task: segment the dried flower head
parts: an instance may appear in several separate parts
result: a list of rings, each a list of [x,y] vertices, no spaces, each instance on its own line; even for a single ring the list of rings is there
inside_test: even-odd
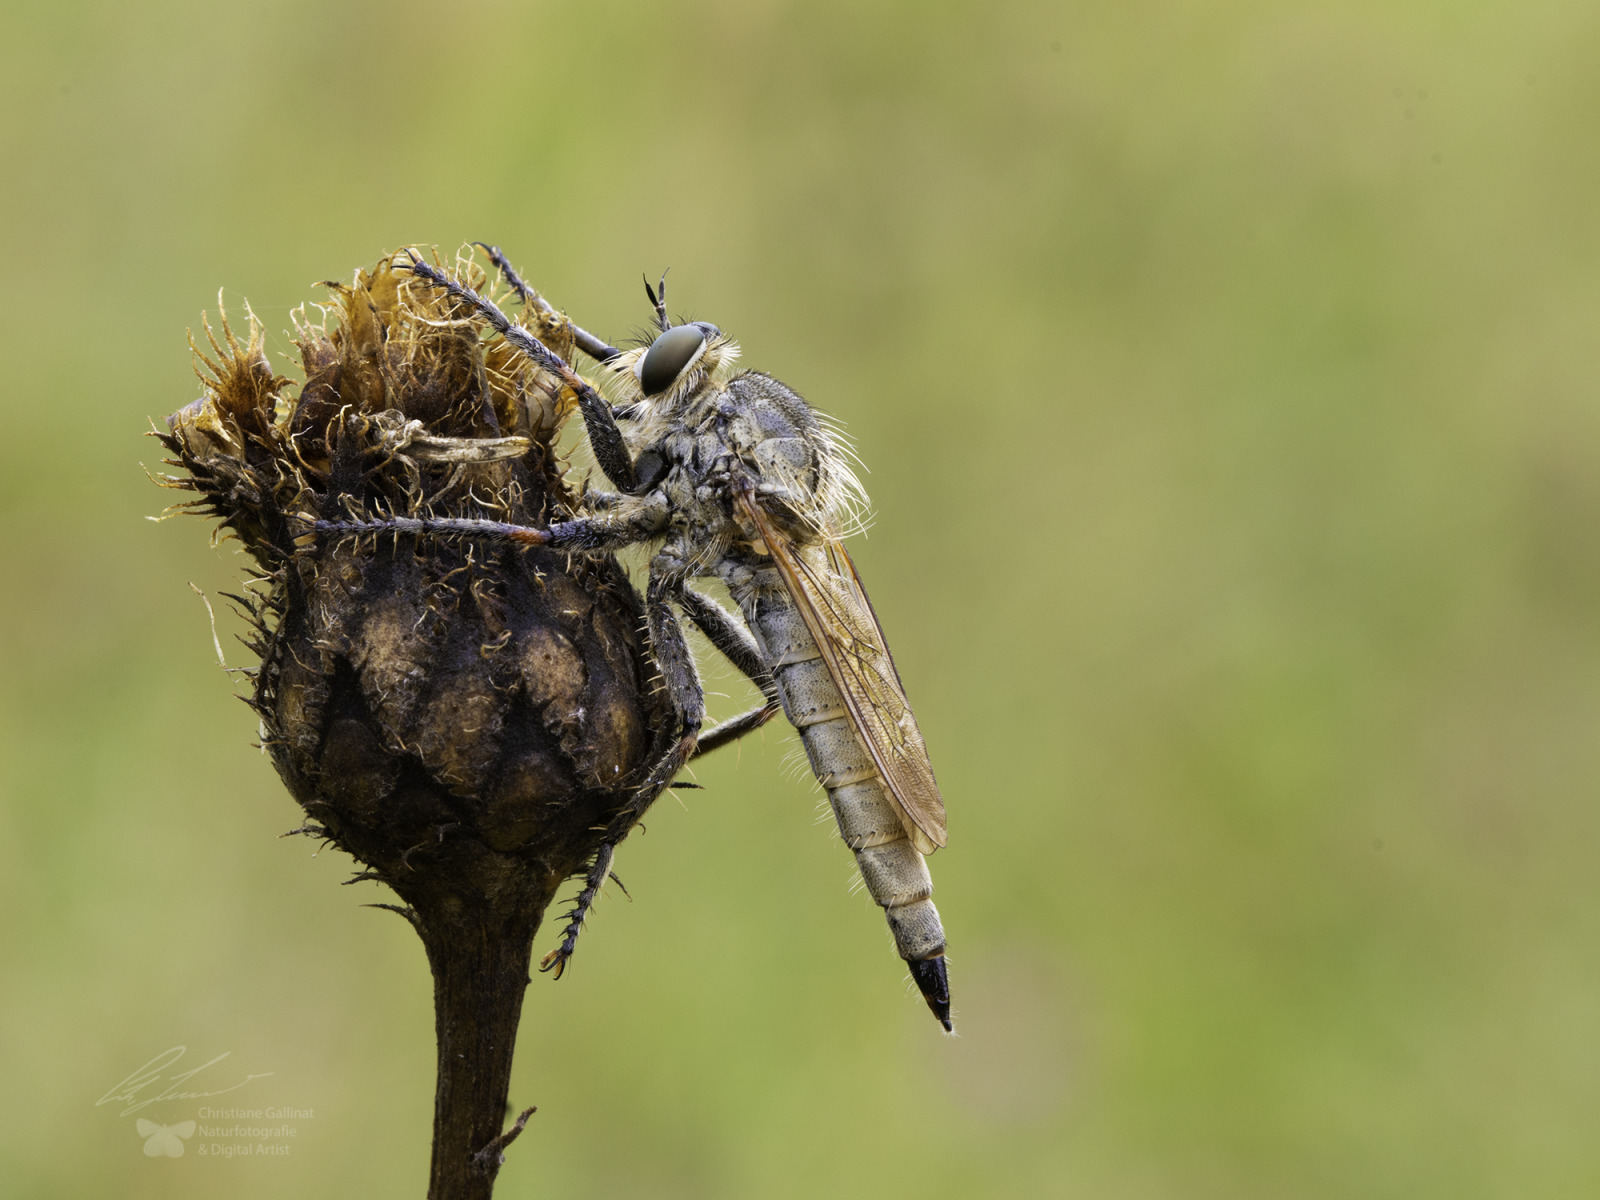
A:
[[[198,494],[180,508],[211,516],[253,556],[257,570],[239,599],[257,630],[253,702],[272,761],[312,823],[420,910],[434,892],[467,901],[512,889],[542,908],[560,882],[582,868],[602,827],[655,756],[667,721],[656,692],[635,593],[620,567],[609,558],[395,537],[319,539],[307,534],[309,520],[384,515],[480,517],[540,526],[569,514],[573,503],[553,441],[573,400],[560,381],[480,330],[458,301],[384,260],[332,289],[331,304],[297,311],[295,337],[305,376],[298,388],[271,368],[254,314],[242,340],[222,317],[220,339],[206,322],[207,348],[193,351],[204,395],[171,417],[161,440],[182,472],[161,481]],[[529,328],[554,351],[571,359],[573,326],[537,299],[526,308]],[[487,281],[471,258],[459,255],[451,270],[460,281],[481,290]]]

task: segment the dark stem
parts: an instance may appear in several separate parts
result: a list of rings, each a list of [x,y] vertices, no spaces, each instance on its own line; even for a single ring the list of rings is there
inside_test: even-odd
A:
[[[505,1147],[520,1129],[505,1136],[512,1061],[534,937],[549,897],[521,894],[490,901],[452,897],[412,903],[434,978],[438,1067],[429,1200],[489,1200]]]

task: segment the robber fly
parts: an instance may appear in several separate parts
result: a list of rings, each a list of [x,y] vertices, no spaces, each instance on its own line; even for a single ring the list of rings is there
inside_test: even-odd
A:
[[[390,532],[445,534],[579,551],[607,551],[653,542],[645,602],[650,643],[678,721],[678,737],[607,831],[560,945],[542,964],[559,972],[571,955],[584,917],[610,872],[615,847],[690,758],[753,731],[781,710],[798,731],[870,894],[883,907],[899,953],[937,1020],[951,1030],[945,941],[924,856],[947,843],[944,809],[925,746],[877,619],[840,536],[865,502],[839,437],[795,392],[769,375],[736,369],[738,345],[709,322],[672,324],[666,313],[664,276],[658,291],[645,282],[659,332],[648,345],[623,352],[574,327],[575,343],[612,373],[622,402],[613,406],[557,355],[493,304],[412,255],[408,268],[415,277],[464,301],[519,351],[560,378],[575,395],[598,464],[617,491],[588,493],[579,516],[540,529],[472,519],[395,518],[370,522],[317,522],[318,529],[335,534]],[[675,607],[763,691],[762,706],[701,733],[705,699]],[[727,585],[743,620],[689,586],[689,580],[714,575]],[[547,308],[494,247],[484,247],[523,302]]]

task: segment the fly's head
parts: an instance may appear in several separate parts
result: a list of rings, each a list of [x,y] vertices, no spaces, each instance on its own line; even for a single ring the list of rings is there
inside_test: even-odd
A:
[[[696,400],[711,389],[719,388],[731,377],[740,352],[736,342],[711,323],[699,321],[673,325],[666,314],[664,275],[658,291],[646,283],[646,290],[655,310],[658,333],[650,343],[622,353],[607,364],[616,378],[622,415],[634,418],[685,418]]]
[[[709,322],[679,324],[659,334],[649,345],[626,351],[608,364],[619,382],[616,389],[625,408],[665,415],[681,413],[710,386],[725,384],[740,354],[738,344]]]

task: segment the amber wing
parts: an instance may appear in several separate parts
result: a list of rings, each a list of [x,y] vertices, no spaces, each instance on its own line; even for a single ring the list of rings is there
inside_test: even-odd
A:
[[[829,674],[843,698],[853,727],[873,758],[912,842],[924,855],[947,843],[944,806],[924,743],[883,634],[865,590],[844,547],[834,539],[814,548],[798,549],[775,525],[752,496],[739,495],[744,511],[761,536],[824,659]]]

